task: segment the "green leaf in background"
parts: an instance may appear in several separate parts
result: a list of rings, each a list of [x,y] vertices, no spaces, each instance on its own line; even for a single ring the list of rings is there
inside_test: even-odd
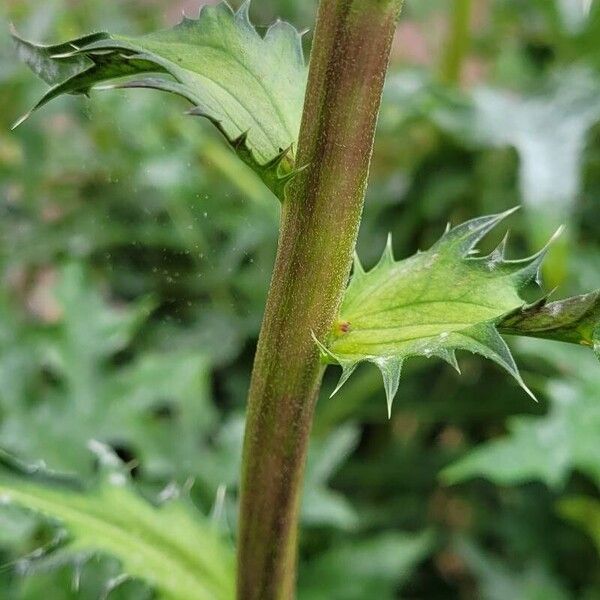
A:
[[[600,120],[600,83],[595,74],[587,70],[574,68],[559,72],[534,94],[516,94],[510,91],[486,87],[477,88],[473,94],[473,134],[479,141],[494,146],[513,146],[519,155],[519,184],[522,201],[527,210],[530,238],[534,244],[539,244],[559,225],[570,222],[581,189],[583,158],[588,130]],[[567,275],[568,238],[562,239],[545,274],[553,286],[562,283]]]
[[[301,518],[304,526],[325,526],[336,527],[342,530],[350,530],[356,527],[359,520],[355,510],[344,495],[331,489],[327,484],[339,468],[343,465],[357,445],[359,440],[359,431],[355,426],[347,424],[333,430],[324,440],[314,440],[311,445],[307,462],[301,509]]]
[[[542,211],[560,223],[569,217],[580,189],[582,157],[585,145],[585,137],[590,127],[600,119],[600,103],[599,98],[600,84],[593,73],[578,68],[557,73],[540,93],[533,95],[520,95],[492,88],[480,88],[474,92],[474,134],[482,142],[499,146],[513,145],[519,154],[520,162],[519,180],[523,204],[539,215]]]
[[[282,21],[276,21],[262,38],[249,20],[247,2],[235,14],[226,2],[213,6],[204,6],[197,20],[186,18],[174,28],[136,37],[97,33],[52,46],[41,46],[24,40],[14,34],[18,54],[40,77],[53,86],[28,114],[17,121],[17,125],[27,118],[32,112],[63,93],[87,94],[97,85],[125,77],[130,79],[108,87],[137,87],[157,89],[177,94],[193,104],[191,114],[204,116],[214,123],[224,135],[242,160],[255,170],[265,183],[281,199],[285,184],[294,173],[293,146],[297,141],[306,83],[306,72],[300,36],[292,26]]]
[[[95,443],[94,448],[104,465],[105,472],[101,482],[93,488],[78,491],[71,485],[60,484],[47,477],[45,483],[40,482],[39,470],[23,468],[5,455],[1,457],[4,464],[0,471],[0,495],[5,503],[18,505],[58,522],[64,527],[69,536],[65,546],[59,550],[64,555],[75,557],[92,553],[108,554],[120,560],[124,576],[143,580],[155,589],[161,598],[172,600],[224,600],[234,597],[234,565],[233,552],[214,525],[182,499],[171,500],[160,506],[154,506],[140,497],[132,487],[119,461],[107,448]]]
[[[592,0],[556,0],[557,8],[564,26],[568,33],[572,35],[580,33],[586,26],[588,22],[592,8]]]
[[[600,290],[590,293],[549,303],[545,298],[534,304],[520,308],[505,317],[498,325],[498,329],[503,333],[564,341],[592,347],[600,359]]]
[[[554,488],[561,488],[574,468],[590,476],[594,482],[600,482],[600,456],[598,452],[598,433],[600,429],[600,371],[594,358],[588,354],[573,356],[573,349],[557,353],[557,367],[561,364],[563,369],[571,362],[572,374],[568,378],[550,381],[546,390],[550,400],[550,409],[545,417],[523,416],[514,417],[508,421],[508,434],[488,442],[474,449],[442,471],[443,481],[451,484],[480,476],[502,485],[518,484],[533,480],[539,480]],[[539,343],[532,346],[532,354],[544,355]]]
[[[362,600],[366,598],[375,598],[382,600],[395,598],[398,587],[408,579],[416,566],[430,554],[434,545],[434,539],[430,531],[417,534],[389,533],[362,541],[347,542],[341,545],[336,545],[309,563],[301,570],[300,583],[301,597],[305,600]]]
[[[505,600],[509,598],[524,600],[569,600],[570,596],[568,592],[542,562],[537,563],[535,557],[527,565],[520,565],[516,568],[490,555],[477,546],[464,540],[459,540],[455,545],[456,552],[477,578],[479,585],[477,598],[488,600]]]
[[[186,477],[199,471],[200,435],[215,424],[215,410],[210,401],[209,386],[209,365],[205,355],[197,351],[171,350],[137,354],[134,360],[118,366],[112,362],[119,353],[130,347],[134,334],[149,315],[154,303],[147,298],[125,307],[110,302],[92,285],[90,275],[80,264],[70,263],[55,273],[56,281],[47,283],[38,290],[51,322],[28,331],[29,344],[25,349],[14,345],[11,336],[19,333],[14,324],[19,322],[7,305],[0,317],[0,408],[4,413],[0,429],[0,442],[4,448],[31,461],[44,459],[51,469],[87,475],[93,468],[93,459],[86,450],[87,443],[93,439],[122,448],[133,454],[147,475],[164,479],[179,476]]]
[[[567,496],[558,502],[558,512],[566,519],[570,521],[588,533],[600,554],[600,501],[596,498],[580,496],[576,497],[571,497]]]
[[[438,356],[457,368],[455,350],[462,349],[480,354],[496,362],[510,373],[528,393],[509,349],[496,328],[496,321],[523,304],[519,290],[537,276],[538,270],[546,252],[547,246],[534,256],[521,260],[506,260],[505,255],[506,238],[488,257],[474,257],[474,246],[502,220],[515,210],[475,219],[447,231],[432,248],[401,261],[394,261],[390,240],[378,264],[367,273],[356,259],[353,276],[346,291],[338,319],[325,345],[319,344],[325,361],[339,363],[343,371],[337,390],[348,378],[361,361],[373,362],[382,372],[389,412],[398,387],[403,362],[410,356]]]

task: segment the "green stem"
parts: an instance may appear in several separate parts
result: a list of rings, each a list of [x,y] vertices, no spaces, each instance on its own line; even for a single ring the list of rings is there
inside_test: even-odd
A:
[[[460,83],[461,76],[464,59],[468,51],[470,40],[470,24],[472,4],[472,0],[452,0],[453,4],[451,17],[450,18],[448,40],[444,47],[444,51],[440,68],[440,77],[443,83],[451,85],[456,85]]]
[[[347,279],[360,221],[378,111],[395,25],[402,0],[321,0],[311,56],[308,84],[296,164],[307,166],[291,183],[282,208],[281,229],[278,250],[255,360],[249,397],[243,462],[238,545],[238,599],[243,600],[280,600],[294,597],[297,524],[303,471],[312,419],[323,370],[311,332],[323,340],[336,317]]]

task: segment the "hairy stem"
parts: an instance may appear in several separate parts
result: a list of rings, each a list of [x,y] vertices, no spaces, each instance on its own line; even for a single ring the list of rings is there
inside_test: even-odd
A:
[[[296,163],[307,166],[290,185],[282,209],[278,250],[255,360],[249,397],[243,463],[238,552],[238,598],[245,600],[289,599],[294,597],[297,523],[304,465],[314,408],[323,372],[311,332],[323,339],[334,321],[347,280],[360,221],[380,99],[395,26],[402,0],[321,0],[311,56],[308,85]]]

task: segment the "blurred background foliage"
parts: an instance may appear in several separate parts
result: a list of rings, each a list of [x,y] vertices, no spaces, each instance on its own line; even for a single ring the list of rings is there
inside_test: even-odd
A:
[[[155,498],[179,485],[206,512],[226,489],[222,521],[233,536],[245,397],[276,244],[278,204],[207,124],[184,115],[181,101],[151,92],[96,92],[91,99],[60,98],[13,133],[9,125],[39,96],[43,86],[13,56],[6,25],[11,20],[26,37],[56,42],[94,29],[139,34],[197,12],[199,0],[1,0],[0,59],[0,446],[28,461],[89,478],[97,467],[86,446],[92,438],[109,444],[131,467],[138,487]],[[462,598],[516,600],[600,598],[600,370],[594,358],[580,348],[534,342],[513,344],[526,380],[542,400],[536,405],[496,367],[468,354],[461,357],[462,378],[440,361],[410,361],[389,421],[377,370],[364,366],[333,399],[327,399],[337,374],[328,371],[315,422],[302,515],[300,599]],[[538,246],[564,221],[568,231],[551,253],[544,275],[548,289],[558,286],[556,297],[598,288],[600,264],[600,6],[590,0],[407,0],[398,32],[380,120],[359,251],[366,265],[377,259],[391,230],[397,258],[436,241],[446,224],[524,204],[524,210],[512,219],[511,251],[517,256]],[[0,511],[0,600],[101,598],[117,567],[106,557],[94,557],[75,566],[48,560],[43,551],[55,538],[56,528],[8,506]],[[255,0],[251,9],[256,23],[266,25],[279,15],[308,30],[313,23],[314,1]],[[111,592],[111,598],[151,598],[144,586],[128,583]]]

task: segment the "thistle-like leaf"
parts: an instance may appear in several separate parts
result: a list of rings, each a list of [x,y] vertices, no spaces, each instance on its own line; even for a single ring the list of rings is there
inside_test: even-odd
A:
[[[59,551],[61,563],[67,557],[77,558],[95,553],[107,554],[120,560],[123,575],[107,582],[108,591],[130,578],[140,579],[156,590],[158,597],[170,600],[204,600],[229,599],[234,597],[234,576],[233,553],[212,523],[181,499],[171,500],[160,506],[152,505],[137,494],[129,482],[127,473],[114,455],[105,447],[93,442],[94,449],[103,465],[103,476],[99,484],[90,489],[81,488],[76,482],[24,466],[5,454],[0,454],[0,497],[4,503],[13,503],[59,523],[66,531],[65,545]]]
[[[520,260],[506,260],[505,255],[506,238],[489,256],[477,257],[474,247],[486,234],[513,211],[475,219],[448,230],[432,248],[401,261],[394,260],[390,239],[379,262],[372,270],[365,272],[359,262],[355,261],[354,273],[344,296],[339,316],[325,344],[319,343],[324,361],[339,364],[343,369],[340,383],[344,382],[361,361],[373,362],[382,372],[389,410],[398,387],[402,365],[406,358],[417,355],[440,357],[456,368],[455,350],[463,349],[483,355],[506,369],[531,396],[519,373],[510,351],[497,329],[498,321],[524,304],[518,292],[530,281],[538,278],[538,271],[548,246],[533,256]]]
[[[586,475],[592,481],[600,481],[600,456],[597,451],[600,426],[600,370],[596,368],[595,358],[590,355],[562,347],[548,348],[541,341],[527,340],[528,344],[522,344],[522,351],[539,359],[544,357],[558,370],[562,371],[562,378],[548,381],[544,386],[545,395],[549,401],[548,412],[542,416],[518,415],[508,419],[506,434],[491,439],[471,450],[443,470],[441,474],[445,483],[453,484],[477,477],[482,477],[501,485],[516,485],[536,479],[555,489],[563,489],[574,470]]]
[[[18,55],[41,78],[52,86],[36,105],[15,124],[21,124],[31,113],[62,94],[87,94],[100,83],[103,88],[124,87],[152,88],[177,94],[193,104],[190,114],[204,116],[214,123],[223,134],[241,159],[258,173],[268,187],[281,199],[285,184],[295,173],[293,148],[298,136],[306,82],[306,71],[300,35],[288,22],[276,21],[262,37],[249,21],[247,1],[235,14],[225,1],[213,6],[203,6],[198,19],[185,18],[174,28],[136,37],[97,33],[52,46],[44,46],[25,41],[13,32]]]
[[[498,327],[501,332],[509,334],[558,340],[592,347],[600,360],[600,290],[590,293],[549,303],[546,298],[542,298],[539,302],[519,308],[505,317],[499,322]]]

